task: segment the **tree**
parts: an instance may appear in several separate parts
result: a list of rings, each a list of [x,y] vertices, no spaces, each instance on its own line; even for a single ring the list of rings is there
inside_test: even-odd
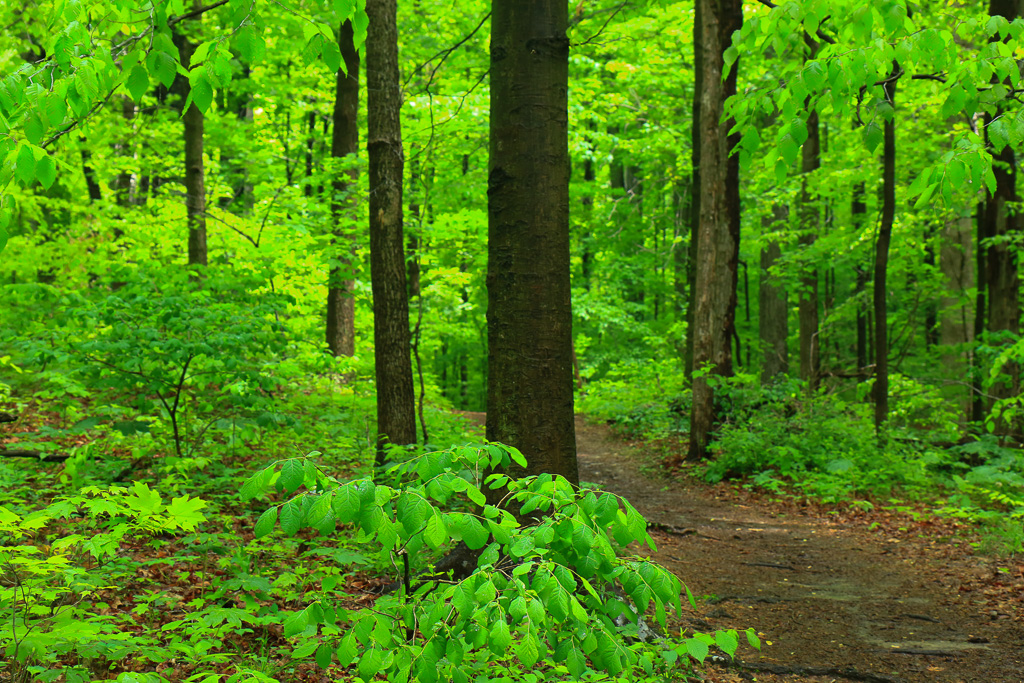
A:
[[[490,156],[488,181],[488,348],[487,437],[519,448],[529,459],[529,473],[561,474],[574,483],[578,482],[574,425],[569,245],[568,72],[567,4],[559,0],[496,0],[492,3]]]
[[[734,327],[739,240],[739,160],[730,154],[737,140],[729,135],[730,123],[723,120],[724,105],[727,98],[735,93],[737,69],[736,63],[727,73],[724,54],[731,44],[731,35],[742,26],[742,3],[738,0],[697,0],[701,26],[700,45],[701,80],[700,139],[693,142],[700,145],[700,188],[699,227],[695,254],[696,274],[692,297],[695,308],[693,328],[693,394],[688,459],[705,459],[714,419],[714,389],[706,373],[727,377],[732,374],[731,344]]]
[[[386,446],[416,443],[415,401],[411,363],[409,319],[402,221],[403,212],[402,197],[404,158],[402,146],[400,112],[402,97],[398,61],[398,41],[395,0],[367,0],[366,11],[369,21],[366,50],[368,121],[367,145],[369,166],[369,213],[371,280],[374,303],[374,335],[377,394],[377,464],[385,462]]]
[[[189,84],[187,98],[183,115],[184,131],[185,191],[189,231],[188,240],[188,262],[190,266],[206,266],[208,261],[204,161],[204,114],[197,104],[198,96],[194,96],[193,88],[210,88],[208,84],[199,81],[196,85]],[[190,67],[196,48],[191,35],[184,35],[182,39],[182,49],[181,62],[186,69]],[[192,22],[191,31],[198,31],[199,23],[198,19]],[[193,7],[196,11],[201,9],[200,0],[194,0]]]
[[[353,290],[355,282],[352,276],[351,240],[345,227],[345,207],[354,207],[357,203],[353,196],[347,196],[358,178],[358,172],[353,163],[347,172],[336,174],[332,184],[332,220],[334,225],[332,258],[338,263],[329,269],[325,339],[333,356],[351,356],[355,353],[354,300]],[[336,78],[336,92],[333,116],[331,155],[336,158],[354,157],[358,150],[359,59],[354,42],[354,31],[350,20],[340,26],[338,42],[345,68],[338,70]]]

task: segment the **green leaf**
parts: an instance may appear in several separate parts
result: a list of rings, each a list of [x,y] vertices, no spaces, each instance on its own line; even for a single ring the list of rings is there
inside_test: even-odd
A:
[[[738,641],[736,632],[732,630],[718,630],[715,635],[715,641],[719,648],[731,657],[733,657],[738,646]]]
[[[259,518],[254,528],[254,534],[256,538],[260,538],[269,534],[273,529],[278,517],[278,507],[276,506],[265,511]]]
[[[42,141],[45,130],[44,124],[40,117],[34,114],[28,116],[24,126],[24,132],[27,140],[34,145],[40,145]]]
[[[127,80],[126,86],[134,101],[139,103],[143,96],[147,91],[149,87],[149,76],[147,70],[143,65],[139,64],[132,69]]]
[[[539,649],[536,637],[532,632],[525,636],[515,647],[515,652],[520,664],[526,669],[532,668],[537,662],[539,658]]]
[[[44,188],[49,189],[53,184],[56,177],[56,166],[53,157],[47,154],[42,157],[36,164],[35,173],[37,178]]]
[[[250,477],[243,485],[240,494],[243,501],[251,500],[262,494],[270,477],[272,476],[273,468],[271,467],[260,471]]]
[[[470,500],[477,505],[482,506],[486,504],[486,497],[478,488],[470,484],[467,484],[466,489],[466,493]]]
[[[696,638],[688,638],[685,643],[687,654],[702,664],[709,653],[709,646],[701,640]]]
[[[289,616],[283,623],[283,632],[285,637],[291,637],[304,631],[309,624],[309,616],[305,609]]]
[[[198,78],[192,83],[189,96],[192,102],[201,112],[206,113],[209,109],[212,103],[213,97],[213,89],[211,84],[205,74],[205,69],[201,69],[202,76]]]
[[[375,677],[379,670],[383,659],[380,651],[375,648],[371,648],[360,657],[357,669],[359,677],[364,681],[370,681]]]
[[[489,534],[487,531],[476,517],[468,514],[462,514],[459,525],[463,542],[472,550],[476,550],[482,548],[487,542],[489,538]]]
[[[321,55],[325,63],[332,72],[337,72],[340,67],[342,62],[341,55],[338,45],[334,41],[324,40]]]
[[[748,643],[750,646],[760,651],[761,642],[757,634],[753,628],[748,628],[746,631],[746,635]]]
[[[488,641],[488,647],[492,653],[498,656],[503,656],[506,652],[512,640],[510,630],[508,624],[504,618],[498,618],[490,631]]]
[[[331,664],[333,657],[333,652],[331,646],[326,642],[320,644],[316,651],[315,660],[318,666],[323,669],[327,669]]]
[[[9,240],[9,234],[4,228],[0,228],[0,252],[3,252]],[[4,212],[8,211],[5,207]]]
[[[15,176],[22,184],[27,185],[35,180],[35,157],[31,147],[25,144],[21,144],[16,159]]]
[[[303,517],[302,503],[300,498],[293,498],[281,506],[280,519],[281,527],[283,532],[290,536],[294,535],[298,532],[302,525]]]
[[[146,63],[149,71],[165,88],[170,88],[174,81],[177,71],[177,60],[171,55],[166,52],[158,50],[153,50],[147,57]]]
[[[865,125],[863,135],[865,144],[872,153],[882,141],[884,134],[883,128],[879,125],[878,121],[873,119]]]
[[[303,483],[305,476],[303,465],[300,459],[289,459],[284,462],[277,483],[277,489],[288,495],[293,494]]]
[[[424,539],[430,547],[436,550],[449,538],[442,517],[435,511],[428,520],[424,532]]]
[[[206,500],[184,496],[173,498],[167,509],[167,513],[174,524],[179,528],[188,531],[194,531],[197,525],[207,520],[204,514],[198,511],[207,506]]]

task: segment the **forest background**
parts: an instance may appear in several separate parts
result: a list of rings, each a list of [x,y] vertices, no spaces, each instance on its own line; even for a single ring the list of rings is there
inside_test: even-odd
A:
[[[314,498],[336,501],[369,471],[397,460],[428,464],[414,474],[426,481],[472,464],[513,465],[525,454],[529,475],[560,474],[575,484],[574,446],[528,435],[567,432],[573,400],[546,401],[573,388],[577,409],[659,444],[667,463],[713,480],[737,477],[771,491],[868,506],[922,499],[933,512],[982,522],[990,549],[1011,554],[1024,548],[1024,466],[1021,456],[1017,158],[1024,136],[1020,3],[904,3],[579,2],[552,14],[568,38],[562,114],[566,217],[545,224],[568,240],[572,329],[528,308],[511,317],[519,345],[556,348],[556,370],[518,381],[535,392],[515,396],[515,424],[488,425],[488,437],[514,447],[450,452],[438,462],[420,454],[465,441],[455,410],[489,412],[518,384],[504,370],[530,367],[530,353],[494,350],[487,297],[523,286],[495,265],[495,152],[522,134],[495,132],[494,20],[504,4],[408,2],[368,3],[64,3],[5,7],[0,110],[2,118],[2,399],[19,429],[2,453],[4,532],[38,551],[2,556],[17,581],[5,583],[4,608],[15,616],[3,637],[12,675],[139,674],[174,648],[196,677],[227,664],[242,635],[280,623],[320,665],[357,663],[364,680],[383,670],[438,675],[426,644],[368,621],[357,642],[325,649],[331,618],[305,596],[309,585],[323,593],[395,558],[358,550],[371,537],[389,551],[496,543],[519,559],[554,542],[500,515],[439,511],[454,492],[498,502],[479,478],[418,495],[428,507],[408,506],[404,484],[335,508],[329,524]],[[219,572],[192,567],[209,583],[182,620],[151,623],[129,643],[114,636],[120,619],[140,620],[168,598],[133,595],[127,612],[110,609],[105,590],[144,561],[119,548],[153,549],[174,528],[174,562],[199,563],[197,547],[217,547]],[[526,663],[552,656],[552,674],[649,668],[638,650],[570,637],[545,646],[542,616],[524,632],[509,634],[499,598],[480,584],[475,599],[489,605],[486,634],[501,643],[475,664],[484,672],[512,646]],[[255,532],[360,521],[364,531],[304,551],[311,563],[272,583],[255,570],[257,554],[294,554],[294,544],[254,550],[248,500],[273,483],[284,495]],[[557,173],[516,192],[512,224],[548,219]],[[616,517],[564,490],[572,528],[606,532]],[[561,479],[540,477],[504,485],[523,507],[540,491],[555,499]],[[671,579],[660,576],[623,611],[673,603]],[[623,501],[621,539],[623,544],[646,536]],[[606,597],[560,616],[585,623],[611,603]],[[179,628],[203,623],[203,634],[169,642],[151,632]],[[382,645],[385,630],[417,651],[404,660]],[[468,624],[451,623],[450,638],[479,653]],[[555,583],[533,591],[557,602],[569,580],[551,570]],[[327,547],[337,563],[334,574],[312,576]],[[277,659],[245,649],[250,672]],[[500,83],[527,83],[539,77],[524,67]],[[381,539],[378,515],[389,515],[399,529]],[[680,652],[700,659],[702,640],[691,636]],[[505,520],[521,537],[489,527],[485,519]],[[458,672],[461,656],[439,651]],[[735,633],[716,641],[735,650]]]

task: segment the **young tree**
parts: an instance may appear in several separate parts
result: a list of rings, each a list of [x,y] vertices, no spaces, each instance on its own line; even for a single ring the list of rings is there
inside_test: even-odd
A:
[[[206,266],[208,261],[204,161],[204,113],[199,107],[193,94],[193,89],[200,87],[210,89],[209,84],[200,83],[188,86],[189,100],[183,115],[184,133],[185,190],[188,226],[188,265]],[[181,63],[186,69],[190,67],[196,47],[193,35],[187,35],[198,31],[200,24],[199,19],[185,23],[191,25],[182,40]],[[199,0],[193,3],[194,10],[202,9]]]
[[[386,445],[405,445],[416,443],[416,430],[405,259],[404,254],[402,189],[404,164],[400,116],[402,97],[398,60],[396,0],[367,0],[366,11],[369,20],[366,49],[368,121],[367,147],[368,159],[371,280],[374,304],[374,332],[377,397],[377,464],[384,463]]]
[[[488,356],[487,438],[516,446],[528,457],[530,473],[548,472],[578,482],[574,425],[569,241],[568,72],[567,4],[562,0],[494,0],[492,7],[490,141],[488,205],[489,227],[488,268]]]
[[[700,137],[692,142],[700,147],[700,182],[699,229],[695,253],[696,273],[691,306],[695,306],[693,326],[693,394],[688,459],[705,459],[714,417],[714,390],[706,375],[697,376],[698,371],[710,371],[719,376],[732,375],[731,341],[734,330],[739,239],[739,174],[738,159],[730,154],[737,140],[729,134],[730,122],[723,120],[724,105],[727,98],[735,93],[737,64],[726,75],[724,53],[730,47],[732,33],[742,26],[742,0],[697,0],[701,27],[700,54],[702,89],[700,99]]]

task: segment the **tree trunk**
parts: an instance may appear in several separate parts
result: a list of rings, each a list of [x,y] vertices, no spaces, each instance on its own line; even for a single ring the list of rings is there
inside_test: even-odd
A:
[[[687,305],[686,316],[686,342],[684,360],[684,371],[687,379],[692,380],[694,364],[695,301],[697,246],[700,232],[701,180],[700,166],[701,160],[701,100],[703,93],[703,32],[702,19],[703,13],[702,0],[694,0],[695,8],[693,33],[694,59],[693,71],[694,77],[694,95],[692,105],[690,211],[690,236],[687,255],[687,288],[690,294]]]
[[[377,464],[383,464],[387,445],[406,445],[416,443],[416,432],[413,381],[411,365],[409,319],[403,237],[402,192],[404,161],[401,136],[400,109],[402,98],[398,61],[396,0],[368,0],[366,6],[369,22],[366,50],[368,118],[368,160],[371,275],[374,309],[375,366],[377,391]]]
[[[806,264],[800,278],[801,286],[798,306],[799,322],[800,376],[807,384],[810,391],[817,391],[820,375],[819,308],[819,293],[818,270],[815,263]],[[817,112],[812,111],[808,117],[807,126],[808,137],[802,148],[801,170],[804,175],[801,193],[801,234],[799,240],[801,247],[806,250],[815,243],[819,226],[819,210],[817,197],[810,192],[808,175],[820,168],[820,152],[819,119]]]
[[[702,79],[700,119],[700,190],[699,229],[696,252],[695,309],[693,332],[693,373],[706,369],[721,377],[732,374],[731,340],[733,335],[738,267],[738,219],[739,205],[738,158],[728,154],[736,139],[729,136],[730,122],[721,120],[726,97],[735,93],[738,63],[733,65],[728,78],[723,80],[724,50],[730,45],[732,33],[742,25],[742,4],[740,0],[698,0],[700,14]],[[706,377],[694,377],[688,460],[705,459],[714,419],[714,391]]]
[[[185,187],[188,230],[188,265],[193,266],[206,266],[208,262],[203,151],[204,147],[204,115],[193,102],[183,114],[185,157]],[[195,46],[190,38],[186,38],[183,42],[182,64],[188,67]],[[183,79],[187,93],[190,89],[187,79]],[[196,1],[195,8],[200,5]]]
[[[993,170],[996,181],[996,189],[987,199],[984,212],[985,234],[994,241],[987,245],[986,256],[988,344],[992,346],[1004,346],[1016,340],[1020,325],[1019,281],[1015,242],[1018,237],[1020,219],[1012,207],[1017,200],[1016,185],[1016,160],[1013,147],[1008,145],[998,152],[993,151]],[[1020,392],[1019,365],[1011,361],[1000,370],[1001,379],[992,386],[990,393],[998,399],[1014,397]],[[989,9],[990,16],[1002,16],[1012,22],[1020,13],[1020,0],[990,0]],[[986,132],[990,122],[1004,113],[998,107],[995,113],[986,115]],[[1000,429],[1005,433],[1005,425]]]
[[[488,353],[487,438],[520,448],[529,462],[526,473],[553,473],[578,483],[574,425],[570,267],[568,123],[567,108],[568,71],[567,4],[562,0],[494,0],[492,7],[490,137],[488,189],[489,240],[488,257]]]
[[[350,186],[358,181],[358,171],[353,164],[346,174],[336,173],[332,182],[333,197],[331,205],[334,227],[332,241],[332,257],[336,264],[329,270],[326,323],[326,341],[332,356],[354,356],[355,348],[354,305],[353,291],[355,283],[352,258],[353,240],[347,229],[346,213],[353,215],[358,204],[354,194],[349,196]],[[336,158],[358,155],[359,57],[353,43],[353,27],[349,20],[341,25],[339,32],[339,46],[344,62],[344,70],[338,69],[336,80],[336,94],[333,116],[331,155]]]
[[[764,386],[776,380],[780,374],[785,376],[789,370],[788,347],[788,301],[786,291],[777,274],[771,271],[781,257],[781,249],[777,240],[770,237],[760,253],[759,302],[759,333],[763,354],[761,381]],[[776,204],[772,209],[772,216],[762,218],[762,232],[775,232],[779,230],[779,224],[788,221],[788,207]]]
[[[895,215],[895,112],[891,118],[884,122],[883,153],[883,170],[882,209],[876,246],[873,295],[874,303],[875,347],[875,428],[880,431],[888,416],[888,331],[887,308],[887,277],[888,255]],[[894,81],[884,86],[887,100],[894,106],[896,83]],[[894,61],[893,74],[899,73],[899,66]]]
[[[868,326],[869,312],[865,301],[862,296],[869,280],[867,267],[858,262],[855,267],[856,276],[855,285],[855,293],[857,297],[856,342],[856,350],[857,368],[859,372],[867,367],[870,355],[868,350],[869,332]],[[854,187],[851,205],[851,215],[855,229],[858,234],[864,229],[867,212],[867,206],[864,200],[865,190],[865,182],[860,182]]]

